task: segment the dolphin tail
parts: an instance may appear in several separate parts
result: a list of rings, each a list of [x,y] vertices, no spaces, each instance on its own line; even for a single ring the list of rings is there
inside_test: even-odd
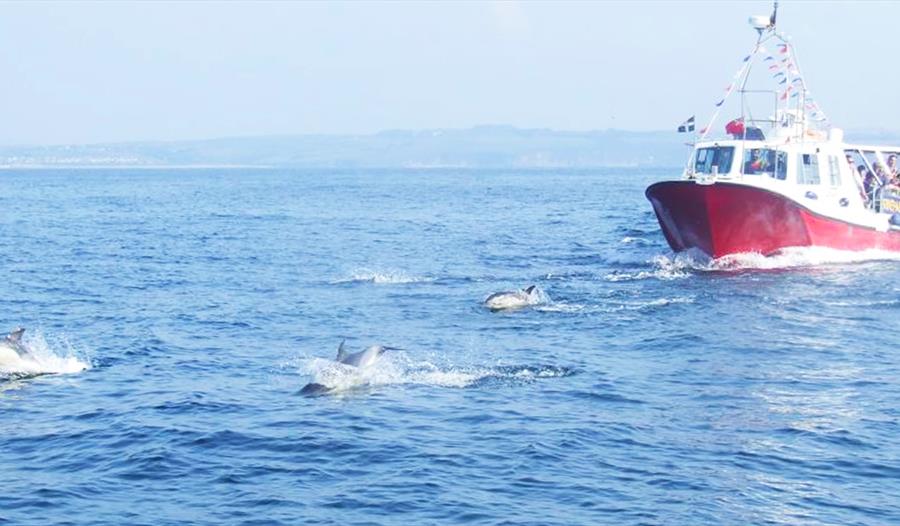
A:
[[[347,355],[347,353],[345,349],[345,341],[347,340],[342,340],[338,348],[336,359],[337,362],[342,362]]]

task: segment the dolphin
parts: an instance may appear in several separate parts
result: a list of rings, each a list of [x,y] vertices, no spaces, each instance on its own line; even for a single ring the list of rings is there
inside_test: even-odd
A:
[[[335,362],[361,369],[367,368],[371,366],[388,350],[401,350],[400,348],[377,345],[371,346],[361,351],[353,353],[348,353],[345,348],[345,340],[339,345]],[[334,390],[334,388],[315,382],[308,384],[301,389],[300,394],[311,396],[326,394]]]
[[[385,351],[392,350],[400,350],[399,348],[376,345],[371,346],[361,351],[354,353],[347,353],[344,347],[346,341],[342,341],[338,349],[336,360],[337,362],[353,366],[360,368],[364,368],[370,366],[376,362]]]
[[[484,305],[493,312],[520,309],[537,303],[540,299],[538,289],[534,284],[524,289],[513,291],[505,291],[492,294],[484,300]]]
[[[0,340],[0,367],[20,364],[23,359],[26,359],[29,353],[27,348],[23,344],[21,340],[23,334],[25,330],[24,328],[17,328],[12,331],[2,340]]]

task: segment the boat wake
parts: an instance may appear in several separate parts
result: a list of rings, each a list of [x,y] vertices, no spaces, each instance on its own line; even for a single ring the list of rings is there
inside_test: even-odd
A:
[[[54,339],[51,345],[40,331],[29,331],[24,334],[22,344],[28,353],[17,359],[0,364],[0,381],[20,379],[49,374],[71,374],[81,372],[91,367],[89,360],[83,357],[83,353],[77,352],[71,344],[64,338]]]
[[[740,253],[713,259],[698,251],[690,250],[672,255],[657,255],[647,262],[651,268],[631,271],[613,271],[604,276],[605,281],[618,282],[638,281],[650,279],[665,280],[683,279],[699,273],[724,272],[739,272],[757,270],[776,270],[848,265],[884,261],[900,262],[900,253],[882,250],[848,251],[822,247],[788,247],[773,255],[767,256],[757,253]]]
[[[746,253],[726,256],[710,262],[711,270],[783,269],[832,265],[850,265],[862,263],[881,261],[900,261],[900,253],[896,252],[872,249],[863,251],[850,251],[819,247],[788,247],[771,256],[766,256],[756,253]]]
[[[313,358],[299,362],[300,371],[310,377],[310,383],[324,386],[330,394],[353,392],[379,386],[416,385],[450,388],[468,388],[498,385],[510,385],[530,383],[538,380],[564,377],[576,374],[576,369],[552,365],[535,365],[459,366],[440,366],[428,361],[411,361],[405,353],[394,353],[385,356],[372,366],[361,369],[321,358]]]

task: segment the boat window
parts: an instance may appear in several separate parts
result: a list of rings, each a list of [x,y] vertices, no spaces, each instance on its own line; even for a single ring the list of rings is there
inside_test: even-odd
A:
[[[783,181],[786,177],[786,171],[787,157],[786,153],[764,148],[754,148],[745,150],[743,173],[748,174],[765,174]]]
[[[828,156],[829,163],[829,167],[830,185],[833,187],[838,187],[841,183],[839,163],[839,160],[837,156]]]
[[[712,173],[713,167],[717,167],[718,173],[725,174],[730,172],[734,155],[734,147],[711,147],[698,149],[696,154],[695,169],[694,171],[698,173]]]
[[[816,154],[799,154],[799,160],[797,174],[799,184],[820,184],[819,170],[817,156]]]

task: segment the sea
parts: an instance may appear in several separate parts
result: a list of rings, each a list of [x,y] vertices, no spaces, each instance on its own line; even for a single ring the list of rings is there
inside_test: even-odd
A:
[[[25,327],[23,362],[0,366],[0,525],[49,525],[875,525],[900,524],[900,254],[792,248],[772,257],[748,254],[712,261],[695,254],[674,254],[666,244],[644,192],[649,183],[679,174],[678,168],[539,169],[88,169],[0,171],[0,332]],[[523,309],[493,313],[482,305],[487,295],[536,285],[538,296]],[[341,342],[352,353],[374,345],[391,346],[372,367],[359,369],[334,361]],[[315,397],[300,393],[309,382],[328,387]]]

